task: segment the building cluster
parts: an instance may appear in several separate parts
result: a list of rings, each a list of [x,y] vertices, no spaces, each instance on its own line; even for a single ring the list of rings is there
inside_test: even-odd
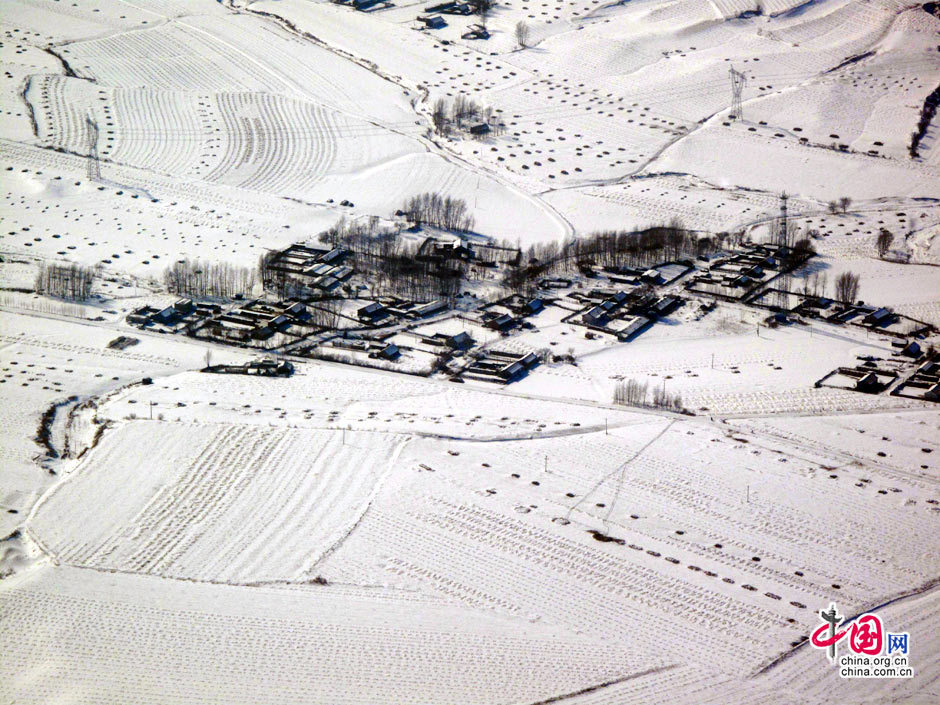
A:
[[[255,299],[216,316],[205,323],[198,332],[202,336],[233,342],[264,341],[279,333],[286,333],[296,326],[303,330],[298,335],[312,331],[315,327],[311,319],[311,312],[307,305],[299,301],[290,301],[270,303],[262,299]]]
[[[439,299],[428,302],[419,302],[409,301],[393,297],[380,297],[357,309],[357,318],[360,323],[373,326],[388,325],[392,319],[403,321],[424,319],[449,310],[446,300]]]
[[[354,268],[344,263],[351,252],[343,248],[317,248],[301,244],[293,244],[283,250],[272,253],[265,259],[262,269],[262,282],[266,290],[282,290],[288,287],[311,292],[332,292],[354,275]]]
[[[919,341],[900,339],[891,343],[896,350],[889,358],[862,356],[860,364],[853,367],[840,367],[830,372],[815,383],[816,388],[825,386],[847,389],[872,394],[877,394],[887,391],[892,395],[940,403],[940,355],[931,349],[925,352]]]
[[[645,289],[635,289],[631,291],[605,289],[600,288],[583,293],[579,292],[572,293],[569,297],[586,306],[585,310],[570,318],[570,322],[579,323],[594,331],[613,335],[623,342],[631,340],[655,323],[659,319],[670,314],[684,302],[676,296],[662,296]]]
[[[790,254],[790,249],[782,245],[766,243],[762,244],[748,243],[736,252],[711,258],[705,270],[695,274],[686,286],[689,291],[731,300],[743,300],[765,285],[780,273],[782,265]]]
[[[155,327],[174,331],[181,327],[191,327],[203,322],[220,313],[222,309],[221,305],[209,303],[197,303],[190,299],[179,299],[169,306],[158,308],[150,306],[142,306],[132,311],[126,318],[127,322],[138,327]]]
[[[492,330],[505,334],[518,327],[530,327],[525,319],[542,311],[546,305],[546,300],[541,297],[525,297],[518,295],[513,295],[484,306],[481,312],[481,321],[483,325]]]

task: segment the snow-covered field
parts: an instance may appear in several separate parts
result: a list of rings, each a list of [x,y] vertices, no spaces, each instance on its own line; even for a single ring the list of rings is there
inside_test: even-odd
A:
[[[470,38],[479,15],[447,14],[440,30],[422,27],[426,4],[380,3],[366,11],[324,0],[5,0],[0,18],[0,647],[0,701],[20,703],[233,703],[595,705],[734,703],[932,703],[940,700],[940,413],[934,402],[813,384],[831,371],[870,358],[897,362],[898,348],[887,334],[815,320],[770,328],[764,310],[726,301],[706,313],[695,296],[627,344],[568,320],[581,306],[565,297],[504,337],[482,323],[467,298],[460,314],[398,325],[384,340],[413,348],[396,364],[347,353],[377,370],[294,357],[295,375],[286,378],[202,373],[203,366],[254,360],[248,351],[125,323],[134,307],[172,305],[163,270],[183,258],[254,267],[264,252],[315,239],[339,221],[404,224],[399,211],[410,196],[433,191],[466,201],[477,244],[489,238],[523,248],[589,234],[675,223],[709,237],[728,232],[766,240],[786,190],[791,224],[809,235],[818,255],[786,280],[796,289],[851,271],[860,274],[859,300],[940,326],[940,118],[934,115],[913,158],[910,138],[940,75],[940,19],[934,6],[890,0],[500,0],[486,18],[489,39]],[[890,632],[910,632],[911,679],[845,679],[807,640],[831,602],[848,618],[876,609]],[[466,332],[486,350],[545,358],[510,386],[429,373],[439,350],[421,337]],[[76,304],[34,293],[35,274],[49,261],[97,266],[96,299]],[[463,126],[441,135],[433,125],[434,102],[460,96],[491,110],[493,131],[477,139]],[[612,404],[615,388],[628,380],[680,397],[687,413]],[[473,296],[493,301],[503,269],[489,268],[473,284]],[[732,115],[731,68],[744,77],[740,115]],[[344,327],[357,325],[358,294],[343,303]],[[881,257],[875,244],[882,228],[895,236]],[[562,295],[599,285],[581,278]]]

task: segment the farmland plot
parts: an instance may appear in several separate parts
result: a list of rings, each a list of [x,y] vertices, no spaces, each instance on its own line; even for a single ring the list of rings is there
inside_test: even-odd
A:
[[[103,444],[88,455],[67,481],[46,497],[30,520],[30,532],[59,560],[71,565],[222,582],[291,579],[309,570],[357,522],[382,477],[391,470],[402,440],[386,434],[316,432],[248,426],[205,426],[144,421],[129,424],[107,435]],[[112,512],[99,512],[101,506],[113,507]]]
[[[251,17],[225,14],[224,18],[200,16],[166,22],[149,28],[73,43],[63,48],[63,53],[78,74],[87,76],[106,86],[123,87],[145,86],[154,89],[213,92],[222,91],[260,91],[321,103],[338,110],[398,124],[404,129],[411,114],[406,101],[392,86],[356,64],[308,42],[302,42],[271,23],[259,23]],[[262,41],[251,40],[257,32],[261,33]],[[362,100],[366,93],[372,96],[372,100]],[[241,57],[241,61],[232,61],[233,55]]]
[[[847,461],[879,467],[889,474],[893,471],[911,477],[940,478],[940,458],[933,453],[940,451],[936,439],[940,430],[940,418],[935,410],[912,410],[900,413],[788,418],[743,419],[733,425],[743,430],[753,429],[778,438],[785,442],[804,448],[811,448],[841,455]]]
[[[4,469],[0,476],[0,535],[6,536],[8,528],[20,524],[41,490],[56,478],[34,460],[44,458],[47,449],[36,441],[41,418],[53,404],[61,404],[54,418],[50,442],[56,454],[65,454],[64,424],[71,406],[67,399],[73,396],[83,400],[88,396],[103,394],[138,381],[144,376],[158,377],[198,363],[203,350],[181,343],[147,340],[126,351],[110,350],[105,345],[116,336],[111,332],[72,322],[45,320],[21,314],[0,312],[0,390],[3,400],[0,410],[0,425],[5,429],[0,446],[0,461]]]
[[[16,648],[0,652],[0,696],[23,703],[47,703],[62,700],[128,705],[166,703],[374,705],[421,705],[432,702],[474,705],[491,705],[538,701],[650,670],[655,658],[619,650],[613,654],[597,639],[575,635],[551,626],[477,612],[414,593],[373,587],[312,586],[307,588],[241,587],[161,580],[151,576],[101,573],[60,566],[17,576],[0,584],[0,628]]]
[[[901,589],[918,587],[932,576],[928,564],[936,561],[935,546],[923,554],[938,518],[922,501],[936,494],[936,487],[890,478],[910,501],[900,504],[866,487],[856,487],[858,470],[823,472],[826,457],[780,464],[778,455],[734,441],[693,422],[670,427],[661,420],[600,435],[495,444],[413,442],[402,456],[403,466],[412,465],[411,475],[398,474],[383,491],[355,533],[324,563],[324,576],[340,580],[380,580],[433,592],[467,604],[555,623],[658,651],[668,660],[682,657],[731,674],[754,667],[816,622],[811,606],[834,598],[856,612]],[[876,508],[887,521],[876,529],[862,519]],[[825,489],[840,489],[824,503],[813,502]],[[846,536],[832,536],[828,522],[839,524]],[[759,635],[742,626],[760,623]],[[601,543],[592,541],[590,531],[599,532]],[[717,653],[727,657],[727,664],[716,663]],[[623,465],[640,450],[635,462]]]
[[[330,174],[365,169],[414,151],[412,141],[317,104],[264,93],[222,93],[199,95],[188,92],[145,89],[95,90],[88,82],[48,75],[30,86],[41,140],[50,146],[81,154],[88,154],[89,135],[86,118],[92,115],[100,126],[98,152],[101,159],[193,180],[202,180],[294,197],[309,197],[312,186]]]
[[[879,705],[883,703],[929,704],[932,695],[928,691],[940,671],[935,646],[940,610],[940,592],[935,588],[880,608],[878,613],[887,625],[905,624],[910,633],[911,642],[924,646],[911,659],[915,677],[908,679],[839,679],[834,666],[818,663],[823,654],[805,643],[784,655],[767,670],[752,678],[722,677],[696,666],[683,666],[646,675],[570,700],[576,705],[639,705],[660,699],[692,705],[723,705],[729,701],[754,703],[758,705],[776,705],[782,702],[803,702],[824,705],[852,702],[861,705]]]
[[[928,165],[910,164],[856,154],[845,154],[813,147],[722,126],[718,125],[703,128],[682,142],[668,149],[656,163],[658,169],[692,170],[707,180],[732,185],[748,183],[762,189],[783,189],[804,197],[824,202],[848,194],[853,198],[868,199],[890,195],[940,198],[940,173]],[[781,169],[772,176],[762,175],[760,165],[770,161],[779,164]],[[889,195],[876,184],[891,183],[893,187]]]
[[[146,277],[159,276],[169,263],[182,257],[201,258],[210,255],[231,263],[254,266],[263,246],[284,247],[296,240],[298,231],[307,237],[335,222],[338,215],[330,207],[313,208],[266,194],[202,181],[189,184],[151,171],[103,163],[104,185],[86,179],[87,159],[9,143],[0,143],[0,184],[3,190],[0,200],[0,215],[10,227],[4,243],[8,253],[73,261]]]

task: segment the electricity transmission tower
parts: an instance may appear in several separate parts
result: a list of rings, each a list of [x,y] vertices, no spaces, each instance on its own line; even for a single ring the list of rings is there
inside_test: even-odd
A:
[[[788,217],[788,194],[784,191],[780,197],[780,214],[777,221],[775,238],[776,242],[780,247],[789,246]],[[778,287],[781,292],[777,296],[777,305],[784,309],[789,308],[789,296],[783,292],[789,291],[792,281],[790,274],[786,272],[778,280]],[[780,256],[778,252],[778,260]]]
[[[99,181],[101,176],[98,149],[98,139],[99,133],[97,124],[90,117],[86,117],[87,145],[88,160],[87,165],[87,176],[90,181]]]
[[[784,191],[780,197],[780,214],[778,218],[777,229],[777,244],[784,246],[788,245],[788,194]]]
[[[732,93],[732,106],[729,118],[743,120],[742,96],[747,80],[745,74],[737,71],[731,66],[730,73]]]

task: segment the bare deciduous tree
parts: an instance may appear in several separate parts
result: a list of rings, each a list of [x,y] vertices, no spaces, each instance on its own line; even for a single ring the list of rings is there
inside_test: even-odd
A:
[[[885,228],[881,228],[876,240],[876,245],[880,258],[884,258],[890,248],[894,238],[893,234]]]
[[[840,209],[841,209],[844,215],[848,210],[852,203],[852,199],[848,196],[844,196],[839,198],[838,204]]]
[[[835,295],[837,300],[847,303],[853,303],[857,300],[860,282],[860,276],[852,272],[843,272],[836,280],[836,284]]]
[[[519,21],[515,26],[515,36],[517,44],[520,49],[524,49],[528,47],[530,35],[530,30],[527,24],[523,21]]]
[[[438,98],[434,104],[432,114],[432,121],[435,131],[440,135],[445,136],[449,134],[448,107],[445,98]]]

